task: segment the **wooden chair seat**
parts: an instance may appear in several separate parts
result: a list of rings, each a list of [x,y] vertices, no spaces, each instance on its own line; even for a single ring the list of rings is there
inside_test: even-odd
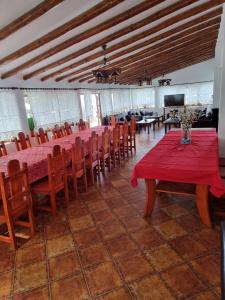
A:
[[[71,166],[67,168],[67,176],[72,176],[73,174],[73,170]],[[75,173],[76,178],[80,178],[84,173],[83,170],[80,170],[76,172],[76,175]]]
[[[174,182],[164,181],[159,181],[156,186],[156,190],[157,192],[161,192],[173,194],[188,195],[196,195],[196,186],[195,184],[183,183]]]
[[[37,182],[33,183],[31,189],[32,193],[37,194],[43,192],[45,192],[49,194],[51,191],[49,187],[48,177],[44,179]]]
[[[49,181],[47,177],[46,179],[39,181],[33,184],[31,188],[32,194],[42,194],[42,193],[50,195],[52,190],[51,190],[49,186]],[[55,187],[55,191],[56,193],[63,189],[64,187],[64,183],[60,184]]]

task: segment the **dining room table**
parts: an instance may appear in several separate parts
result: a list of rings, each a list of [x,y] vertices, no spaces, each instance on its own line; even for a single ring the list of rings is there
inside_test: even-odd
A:
[[[170,131],[134,166],[131,177],[131,183],[134,188],[138,185],[138,179],[144,179],[146,188],[146,202],[144,214],[147,217],[151,216],[154,209],[157,193],[157,182],[163,181],[192,184],[195,185],[196,202],[200,218],[202,223],[210,227],[212,226],[209,210],[208,197],[209,192],[216,197],[220,197],[225,194],[225,187],[220,175],[219,165],[218,144],[218,136],[215,130],[199,130],[191,130],[191,143],[187,145],[181,144],[181,130]]]
[[[0,172],[4,172],[7,176],[7,166],[9,161],[14,159],[18,160],[22,163],[27,163],[28,169],[29,183],[33,183],[47,176],[48,172],[47,158],[48,154],[52,154],[53,147],[56,145],[60,145],[61,147],[65,149],[66,155],[66,162],[68,166],[72,158],[72,146],[75,142],[76,137],[80,137],[84,142],[85,147],[85,152],[87,155],[87,149],[88,141],[93,131],[97,133],[99,137],[99,143],[101,143],[101,136],[106,126],[96,126],[81,131],[72,133],[71,135],[65,136],[61,138],[51,140],[48,142],[20,151],[8,154],[8,155],[0,157]],[[113,128],[112,126],[107,126],[112,133]]]

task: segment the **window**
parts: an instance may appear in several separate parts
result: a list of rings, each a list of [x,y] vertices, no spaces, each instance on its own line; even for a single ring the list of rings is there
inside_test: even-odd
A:
[[[76,91],[66,90],[58,91],[52,90],[26,90],[24,93],[25,104],[27,112],[31,116],[33,116],[35,125],[37,127],[43,127],[45,128],[50,127],[58,123],[64,123],[65,121],[72,122],[77,122],[81,117],[81,112],[79,99]]]
[[[109,115],[113,114],[114,109],[113,104],[113,95],[111,90],[102,90],[100,93],[100,97],[101,109],[102,115],[103,117],[107,115],[109,116]]]
[[[0,140],[11,140],[12,137],[16,136],[18,132],[22,130],[21,126],[20,117],[20,113],[16,95],[17,90],[0,90]]]

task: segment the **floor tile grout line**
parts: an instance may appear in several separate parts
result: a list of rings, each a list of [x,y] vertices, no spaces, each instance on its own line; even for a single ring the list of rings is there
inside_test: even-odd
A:
[[[89,296],[89,300],[92,300],[93,299],[91,293],[88,283],[87,279],[86,278],[85,273],[82,262],[79,252],[76,242],[76,241],[74,237],[74,231],[73,233],[70,226],[68,212],[66,212],[66,214],[69,226],[70,234],[71,234],[74,246],[75,252],[78,258],[80,266],[80,268],[83,280],[84,280],[87,291]],[[77,201],[76,198],[75,201]]]
[[[46,227],[44,224],[43,229],[44,244],[45,250],[46,264],[47,280],[48,291],[49,299],[50,300],[52,299],[51,282],[49,266],[48,252],[47,241]]]
[[[102,235],[93,217],[91,218],[93,218],[96,230],[98,233],[101,239],[101,241],[106,248],[108,252],[108,253],[110,256],[114,266],[115,266],[115,268],[119,274],[121,279],[123,283],[127,288],[127,289],[133,300],[134,300],[134,298],[129,288],[129,287],[125,281],[120,270],[117,265],[112,254],[111,253],[110,249],[108,247],[107,243],[102,236]],[[87,208],[90,214],[92,215],[92,213],[91,213],[89,208],[87,204]]]

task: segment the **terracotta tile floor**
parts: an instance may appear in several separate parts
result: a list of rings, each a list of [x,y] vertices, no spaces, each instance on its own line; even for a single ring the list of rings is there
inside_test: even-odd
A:
[[[129,180],[133,165],[165,134],[162,128],[149,136],[144,132],[137,136],[137,154],[115,169],[97,184],[88,188],[88,193],[79,193],[79,199],[75,202],[71,193],[71,203],[69,208],[60,207],[57,216],[40,215],[38,221],[39,226],[38,231],[34,237],[22,245],[15,254],[5,243],[0,242],[0,299],[25,300],[43,300],[48,299],[61,300],[79,300],[83,299],[116,300],[141,299],[163,300],[178,299],[207,300],[215,300],[220,298],[219,256],[220,252],[219,233],[218,229],[209,229],[202,225],[198,216],[194,199],[163,195],[158,199],[155,209],[151,218],[143,219],[143,213],[145,202],[144,182],[140,181],[137,189],[131,188]]]

